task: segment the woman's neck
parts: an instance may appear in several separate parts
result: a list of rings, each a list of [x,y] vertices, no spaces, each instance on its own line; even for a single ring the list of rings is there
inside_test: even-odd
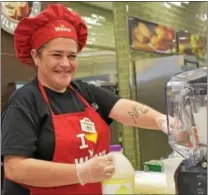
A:
[[[60,93],[64,93],[66,90],[66,88],[59,88],[52,85],[48,84],[48,82],[46,82],[43,78],[42,80],[41,76],[37,75],[38,83],[39,81],[41,85],[50,89],[56,92]]]

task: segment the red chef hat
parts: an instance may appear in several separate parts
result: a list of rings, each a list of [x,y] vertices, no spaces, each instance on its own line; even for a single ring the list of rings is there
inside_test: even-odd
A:
[[[43,45],[49,41],[56,38],[61,37],[67,37],[72,39],[76,41],[78,45],[78,51],[81,51],[85,45],[87,40],[87,26],[81,18],[76,12],[70,11],[64,6],[60,4],[50,4],[46,9],[41,12],[35,17],[27,17],[22,19],[17,26],[14,32],[14,46],[16,55],[23,63],[31,65],[33,61],[30,53],[32,49],[39,49]]]

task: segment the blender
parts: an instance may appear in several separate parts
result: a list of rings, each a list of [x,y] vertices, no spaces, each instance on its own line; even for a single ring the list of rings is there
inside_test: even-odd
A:
[[[207,194],[207,69],[206,67],[179,73],[172,77],[168,82],[166,88],[166,102],[167,112],[168,132],[169,144],[174,151],[165,162],[169,162],[164,165],[164,167],[166,174],[172,167],[172,177],[174,188],[174,194],[183,195],[198,195]]]

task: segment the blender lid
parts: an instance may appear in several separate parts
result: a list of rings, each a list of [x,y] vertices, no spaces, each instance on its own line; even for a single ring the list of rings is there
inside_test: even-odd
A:
[[[197,83],[207,83],[207,67],[202,67],[204,68],[200,68],[193,70],[182,72],[175,75],[169,80],[167,84],[168,84],[168,86],[175,83],[179,83],[182,84],[182,83],[186,85],[186,84]]]

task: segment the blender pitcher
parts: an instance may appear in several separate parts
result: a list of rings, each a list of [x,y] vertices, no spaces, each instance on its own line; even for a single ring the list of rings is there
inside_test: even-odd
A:
[[[174,151],[174,153],[181,157],[181,163],[173,163],[176,159],[171,153],[169,160],[175,167],[174,177],[176,194],[182,195],[189,194],[206,194],[207,192],[207,119],[207,68],[198,68],[198,69],[180,73],[172,77],[167,84],[166,91],[167,115],[169,139],[169,143]],[[174,121],[170,129],[170,122],[171,118]]]
[[[171,130],[168,124],[169,143],[175,152],[187,159],[191,157],[196,157],[197,152],[201,152],[201,148],[206,147],[207,145],[207,68],[197,68],[199,69],[183,72],[178,74],[174,76],[168,81],[166,89],[166,95],[167,119],[169,124],[170,118],[175,121],[173,122]],[[200,159],[199,155],[195,160],[199,160]]]

